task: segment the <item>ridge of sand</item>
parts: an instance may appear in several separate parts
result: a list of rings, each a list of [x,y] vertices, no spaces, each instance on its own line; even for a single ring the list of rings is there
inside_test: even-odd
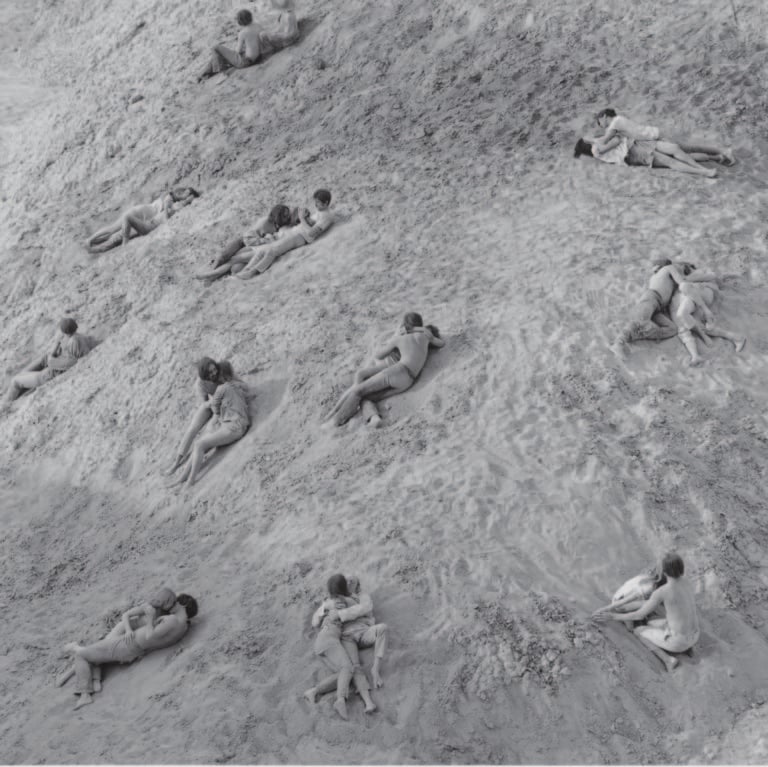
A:
[[[41,346],[65,311],[106,341],[75,370],[15,404],[0,422],[0,555],[5,574],[0,762],[115,763],[619,763],[764,761],[768,656],[766,640],[766,350],[766,7],[757,0],[738,2],[738,27],[728,4],[703,11],[699,2],[508,3],[305,2],[300,7],[302,43],[254,68],[197,87],[192,82],[209,45],[234,31],[228,2],[37,2],[16,61],[51,98],[21,117],[4,165],[0,227],[2,369],[15,370]],[[355,700],[347,724],[334,717],[329,699],[311,708],[300,695],[322,671],[312,652],[310,616],[328,574],[358,572],[393,634],[377,714],[367,718]],[[691,371],[679,341],[637,347],[625,364],[608,349],[655,256],[688,257],[727,276],[717,316],[750,339],[741,356],[722,340],[705,351],[706,366]],[[54,690],[55,649],[66,640],[94,638],[137,595],[163,583],[200,595],[201,615],[180,647],[109,673],[97,703],[73,715],[69,688]],[[703,635],[695,655],[669,676],[618,624],[599,629],[588,616],[622,582],[671,546],[682,552],[696,586]],[[732,142],[740,163],[715,182],[573,160],[571,147],[596,108],[610,103],[682,135]],[[255,389],[256,424],[237,446],[225,451],[193,491],[169,491],[160,475],[193,408],[193,361],[203,353],[231,359]],[[384,428],[372,434],[358,422],[331,433],[318,422],[376,344],[408,309],[420,309],[447,339],[411,392],[386,404]],[[242,226],[279,199],[303,204],[318,185],[332,188],[340,220],[334,231],[247,284],[226,280],[206,289],[191,279]],[[147,199],[172,182],[194,184],[204,195],[152,235],[92,261],[82,250],[84,237],[131,200]]]

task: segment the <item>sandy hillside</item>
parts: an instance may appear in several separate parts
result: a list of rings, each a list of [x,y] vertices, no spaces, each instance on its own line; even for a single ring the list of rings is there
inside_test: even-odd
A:
[[[4,0],[6,42],[1,82],[0,363],[7,379],[46,342],[65,312],[105,341],[74,370],[16,403],[0,419],[0,552],[4,627],[0,641],[0,763],[755,763],[768,761],[768,460],[768,192],[768,12],[762,0],[721,2],[443,0],[430,3],[307,0],[298,8],[303,39],[255,68],[194,85],[209,45],[234,33],[231,2],[137,0],[29,2],[20,15]],[[366,716],[355,699],[348,723],[335,717],[329,698],[312,708],[300,695],[323,672],[312,651],[310,617],[329,573],[359,573],[392,635],[377,714]],[[625,362],[608,348],[647,275],[651,257],[686,257],[724,276],[719,321],[749,338],[743,353],[718,340],[693,370],[678,339],[636,347]],[[116,612],[163,583],[200,596],[201,614],[180,646],[109,673],[95,704],[73,714],[71,688],[55,689],[56,649],[68,639],[96,639]],[[670,675],[618,624],[597,626],[588,617],[621,583],[670,547],[682,552],[697,590],[703,634],[695,655]],[[168,489],[161,473],[194,406],[194,360],[203,354],[230,359],[255,391],[253,428],[190,490]],[[739,162],[715,180],[573,160],[572,146],[596,109],[609,104],[676,135],[732,143]],[[447,341],[410,392],[387,403],[384,428],[372,432],[358,420],[330,432],[320,420],[378,342],[413,308],[438,325]],[[250,284],[228,279],[206,288],[192,278],[234,234],[277,201],[306,204],[318,185],[332,188],[339,224],[316,244],[287,256]],[[84,252],[83,239],[130,201],[149,199],[171,183],[193,184],[203,195],[154,234],[93,260]]]

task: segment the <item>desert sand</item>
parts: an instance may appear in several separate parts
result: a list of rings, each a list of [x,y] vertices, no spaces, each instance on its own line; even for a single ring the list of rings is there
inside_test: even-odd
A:
[[[768,474],[767,61],[768,12],[763,0],[719,2],[445,0],[433,3],[298,0],[301,42],[255,67],[194,84],[211,44],[236,35],[231,2],[129,0],[4,2],[0,154],[0,362],[8,380],[49,338],[65,313],[104,342],[71,371],[17,402],[0,419],[1,602],[0,763],[759,763],[768,761]],[[348,723],[334,715],[331,696],[312,707],[300,694],[325,673],[312,651],[311,614],[335,571],[359,574],[391,636],[375,715],[351,699]],[[749,338],[741,355],[724,339],[704,350],[705,365],[692,370],[679,339],[636,345],[625,361],[609,349],[657,257],[686,258],[723,276],[716,314],[722,325]],[[109,672],[94,704],[73,713],[72,687],[54,688],[64,641],[98,639],[117,613],[163,584],[197,595],[202,613],[179,646]],[[620,624],[596,625],[589,616],[618,586],[670,548],[681,552],[696,590],[703,634],[694,655],[670,675]],[[190,490],[169,488],[163,474],[194,405],[195,360],[203,354],[229,359],[253,388],[254,425]],[[670,134],[732,144],[738,163],[714,180],[573,159],[573,144],[603,106],[613,106]],[[357,418],[335,431],[320,422],[359,367],[408,310],[419,310],[446,338],[411,391],[384,403],[384,427],[372,431]],[[191,278],[274,202],[307,205],[316,187],[331,188],[338,224],[313,246],[292,252],[250,283],[225,278],[208,288]],[[151,199],[172,183],[196,186],[203,195],[154,233],[95,259],[84,250],[85,237],[129,203]]]

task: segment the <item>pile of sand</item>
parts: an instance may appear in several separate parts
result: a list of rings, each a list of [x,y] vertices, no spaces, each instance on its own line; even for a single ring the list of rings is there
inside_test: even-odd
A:
[[[698,0],[573,3],[445,0],[436,4],[312,0],[300,6],[302,41],[253,68],[194,85],[210,44],[235,33],[230,3],[77,0],[63,5],[46,0],[27,12],[10,62],[41,98],[25,105],[7,89],[0,225],[2,367],[10,374],[33,355],[66,312],[105,341],[73,371],[19,401],[0,419],[0,560],[4,564],[0,762],[574,763],[764,761],[768,688],[766,515],[768,296],[766,268],[766,7],[754,0],[703,10]],[[359,574],[392,633],[376,715],[353,701],[349,723],[335,717],[328,698],[313,708],[300,695],[323,671],[312,652],[311,612],[333,571]],[[724,340],[705,351],[706,365],[690,370],[680,341],[638,346],[624,363],[608,349],[656,256],[687,257],[727,277],[717,315],[724,326],[749,336],[741,356]],[[200,596],[201,614],[180,646],[109,673],[96,704],[73,714],[70,688],[53,689],[57,647],[67,640],[96,638],[115,611],[164,583]],[[695,655],[670,676],[619,624],[598,627],[588,617],[621,583],[670,547],[682,552],[697,591],[703,634]],[[573,160],[571,148],[596,109],[609,104],[678,135],[733,143],[739,163],[715,181]],[[194,360],[203,354],[229,359],[254,388],[255,425],[191,490],[169,490],[161,474],[194,407]],[[361,363],[406,310],[420,310],[447,338],[412,391],[385,404],[385,428],[371,432],[358,420],[330,432],[319,422]],[[339,224],[315,245],[287,256],[250,284],[225,279],[207,289],[192,279],[235,233],[278,200],[304,205],[318,186],[332,188]],[[149,199],[171,183],[193,184],[203,195],[154,234],[93,260],[83,252],[84,237],[130,201]]]

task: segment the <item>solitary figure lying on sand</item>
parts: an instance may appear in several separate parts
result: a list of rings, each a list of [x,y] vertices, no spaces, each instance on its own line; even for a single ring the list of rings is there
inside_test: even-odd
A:
[[[705,345],[711,345],[710,337],[722,337],[732,342],[737,352],[742,350],[746,342],[745,338],[725,330],[715,324],[715,319],[710,308],[714,302],[719,289],[716,283],[710,282],[699,283],[684,281],[678,287],[678,291],[673,295],[670,305],[671,315],[678,327],[678,335],[689,353],[691,366],[699,365],[704,361],[699,353],[694,331],[698,334]]]
[[[234,264],[245,262],[246,266],[236,276],[240,279],[248,279],[267,270],[278,257],[292,250],[314,242],[333,225],[333,215],[328,209],[331,202],[331,192],[324,189],[318,189],[313,196],[316,212],[313,217],[308,209],[301,210],[299,214],[299,224],[282,233],[279,239],[272,243],[251,248],[233,256],[229,262],[209,272],[196,275],[197,279],[212,281],[231,271]]]
[[[673,294],[678,285],[684,281],[695,282],[709,282],[717,280],[714,274],[696,272],[696,266],[687,262],[672,263],[669,259],[654,260],[654,270],[646,289],[629,313],[630,323],[620,336],[619,343],[620,350],[624,352],[626,343],[639,340],[661,340],[677,335],[678,327],[666,313]]]
[[[377,362],[371,366],[362,369],[355,374],[355,382],[341,397],[327,417],[337,425],[343,425],[352,417],[366,400],[376,402],[405,391],[414,384],[426,361],[430,347],[442,348],[445,343],[434,325],[424,327],[422,318],[418,313],[412,312],[405,315],[401,333],[393,337],[379,349],[375,355]],[[378,426],[380,419],[374,407],[369,417],[373,425]]]
[[[370,595],[361,592],[361,584],[357,577],[351,576],[346,579],[348,595],[353,603],[346,608],[336,609],[342,625],[341,642],[355,669],[360,666],[359,650],[374,647],[374,659],[371,671],[374,687],[384,686],[380,671],[380,666],[386,651],[388,628],[385,623],[376,623],[373,613],[373,604]],[[320,696],[337,690],[339,674],[334,673],[306,691],[304,695],[310,702],[315,703]],[[313,619],[313,625],[319,624],[325,608],[321,605]]]
[[[223,252],[213,263],[213,268],[217,270],[224,265],[229,264],[229,273],[236,274],[243,270],[254,254],[254,248],[273,242],[289,228],[297,226],[300,222],[300,211],[298,207],[292,208],[282,204],[278,204],[273,207],[271,211],[240,237],[236,238],[228,244]],[[210,276],[205,279],[216,279]]]
[[[314,643],[314,651],[334,673],[335,683],[330,689],[336,689],[335,709],[344,720],[348,718],[346,703],[350,684],[353,679],[358,692],[363,699],[366,713],[372,713],[376,707],[370,695],[370,691],[366,675],[359,663],[357,647],[353,641],[342,642],[342,623],[340,611],[357,606],[351,597],[345,577],[341,574],[335,574],[329,578],[327,585],[329,597],[319,606],[312,619],[312,626],[320,629]],[[305,693],[305,697],[315,702],[317,688],[312,688]],[[351,649],[355,659],[351,658],[347,648]],[[328,680],[324,680],[323,685],[327,685]]]
[[[201,194],[191,187],[178,187],[159,197],[150,203],[133,206],[125,211],[112,223],[100,229],[87,240],[87,247],[90,253],[101,253],[128,242],[129,238],[148,234],[170,218],[176,211],[188,205]]]
[[[220,372],[219,363],[209,357],[202,357],[197,364],[198,374],[197,384],[195,388],[199,405],[177,449],[176,456],[173,464],[165,473],[170,476],[186,460],[193,441],[197,435],[213,416],[211,408],[211,400],[219,384],[224,382],[220,379]]]
[[[170,588],[163,587],[148,601],[131,608],[123,614],[118,622],[110,631],[104,639],[113,639],[117,637],[133,634],[136,629],[143,626],[154,627],[161,617],[170,613],[177,601],[177,596]],[[93,692],[100,692],[102,685],[102,670],[100,665],[91,665]],[[59,687],[66,683],[75,673],[75,667],[71,666],[57,678],[55,686]]]
[[[93,702],[92,697],[94,690],[92,667],[108,663],[130,663],[151,651],[171,646],[180,640],[186,634],[190,621],[197,615],[198,608],[194,597],[181,593],[168,614],[161,617],[152,625],[148,624],[126,632],[122,620],[107,637],[93,644],[84,646],[74,643],[67,644],[64,648],[65,652],[74,656],[74,674],[76,678],[76,695],[81,696],[74,709]],[[59,683],[67,680],[60,677]]]
[[[666,583],[655,590],[639,609],[629,613],[600,610],[593,615],[594,620],[602,622],[607,620],[628,621],[642,620],[662,605],[665,610],[666,618],[649,620],[647,625],[641,625],[634,629],[634,633],[647,648],[663,662],[669,672],[678,665],[678,659],[668,654],[688,651],[699,640],[699,627],[692,586],[684,577],[684,564],[682,559],[677,553],[667,553],[662,560],[662,570],[667,579]]]
[[[194,444],[189,458],[177,484],[186,482],[190,488],[195,482],[208,450],[230,444],[240,439],[248,429],[250,422],[250,416],[248,408],[248,389],[247,384],[235,376],[231,363],[222,360],[218,365],[219,370],[218,385],[210,400],[210,409],[215,418],[213,432],[198,439]]]
[[[18,397],[26,390],[35,389],[74,366],[78,360],[90,352],[98,343],[94,338],[77,333],[78,326],[75,320],[71,318],[63,318],[60,323],[60,332],[56,334],[49,351],[38,358],[12,378],[11,385],[7,393],[4,404],[8,404]]]

